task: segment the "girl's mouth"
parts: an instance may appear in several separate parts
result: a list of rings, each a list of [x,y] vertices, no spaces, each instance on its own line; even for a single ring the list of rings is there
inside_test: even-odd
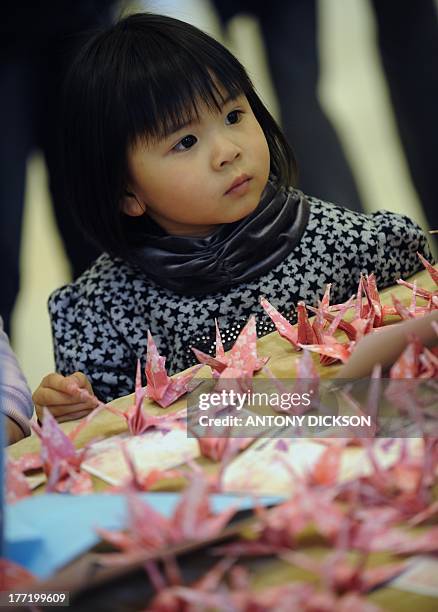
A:
[[[248,191],[249,187],[249,183],[252,177],[245,174],[243,174],[236,178],[228,189],[225,193],[225,195],[243,195]]]

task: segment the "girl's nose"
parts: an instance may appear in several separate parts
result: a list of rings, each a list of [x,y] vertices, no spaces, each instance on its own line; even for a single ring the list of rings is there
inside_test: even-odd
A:
[[[236,144],[227,138],[222,138],[215,143],[214,149],[212,153],[212,165],[215,170],[219,170],[223,168],[223,167],[241,157],[242,151],[240,147]]]

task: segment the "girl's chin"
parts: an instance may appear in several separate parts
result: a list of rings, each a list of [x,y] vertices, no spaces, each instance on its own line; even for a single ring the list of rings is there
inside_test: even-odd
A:
[[[230,219],[223,223],[230,223],[242,220],[243,219],[250,215],[255,211],[258,206],[259,202],[258,201],[244,207],[240,210],[232,211],[235,213],[230,215]]]

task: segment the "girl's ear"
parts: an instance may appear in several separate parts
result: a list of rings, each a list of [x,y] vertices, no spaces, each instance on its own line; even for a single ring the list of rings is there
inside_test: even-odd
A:
[[[122,201],[122,211],[129,216],[134,216],[132,217],[141,216],[144,214],[146,210],[145,205],[141,202],[139,200],[135,194],[129,191],[125,191],[125,195]]]

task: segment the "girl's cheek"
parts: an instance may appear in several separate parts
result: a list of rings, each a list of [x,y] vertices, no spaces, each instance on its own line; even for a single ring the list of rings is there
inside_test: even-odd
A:
[[[256,140],[258,144],[259,153],[260,152],[264,151],[264,154],[268,156],[269,158],[269,149],[267,141],[264,133],[260,125],[256,122],[257,126],[256,135]]]

